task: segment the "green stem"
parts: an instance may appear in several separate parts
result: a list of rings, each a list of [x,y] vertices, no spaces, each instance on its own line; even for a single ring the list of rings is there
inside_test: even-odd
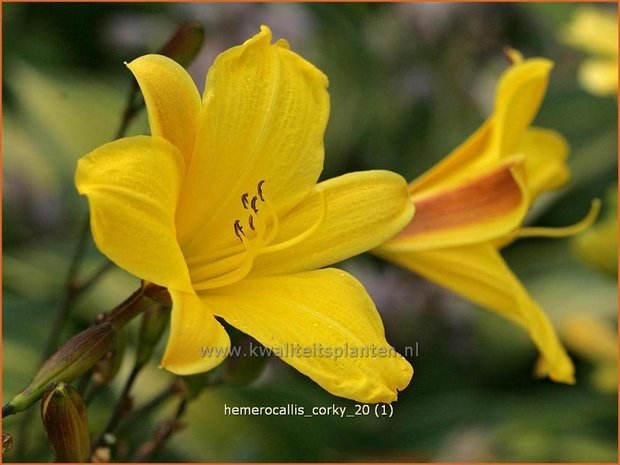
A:
[[[65,281],[64,290],[41,357],[41,364],[49,356],[57,345],[63,327],[75,298],[95,284],[103,275],[113,267],[113,263],[109,261],[81,285],[76,285],[76,280],[82,258],[88,242],[90,219],[87,216],[83,221],[77,245],[74,251]],[[135,103],[139,88],[134,81],[131,87],[125,108],[122,114],[120,123],[115,135],[115,140],[124,136],[130,123],[142,107],[142,103]],[[15,446],[19,459],[25,457],[28,448],[30,431],[29,424],[33,414],[28,411],[22,418],[18,430],[17,439],[20,443]]]
[[[72,256],[65,280],[64,291],[56,311],[47,340],[44,346],[39,364],[40,366],[53,351],[58,344],[58,340],[76,294],[77,287],[75,284],[77,274],[82,256],[86,248],[89,229],[89,223],[88,218],[83,222],[77,244]],[[29,410],[21,419],[16,437],[16,448],[18,461],[22,461],[26,454],[30,440],[30,430],[29,425],[33,414]]]
[[[76,297],[87,291],[91,287],[104,275],[116,265],[112,262],[106,259],[106,262],[96,271],[88,278],[83,281],[76,289]]]
[[[124,420],[122,425],[119,429],[119,432],[130,430],[134,423],[143,422],[145,417],[149,415],[158,408],[166,401],[183,392],[183,388],[179,387],[180,381],[177,379],[146,403],[139,408],[131,412]]]
[[[82,396],[85,404],[85,405],[89,406],[88,405],[92,399],[99,391],[101,387],[100,385],[93,383],[89,383],[86,388],[82,391],[81,391],[78,388],[78,392],[84,392]]]
[[[141,446],[137,451],[131,461],[135,463],[151,461],[162,449],[173,433],[181,429],[180,420],[186,410],[189,401],[184,397],[179,403],[174,415],[170,419],[163,422],[158,429],[152,439]]]
[[[97,448],[105,444],[105,437],[115,431],[123,417],[127,412],[130,399],[130,391],[141,369],[142,368],[135,365],[126,381],[121,394],[118,400],[107,424],[103,431],[95,441],[93,442],[91,450],[94,452]]]
[[[139,88],[136,81],[134,81],[129,92],[126,103],[125,108],[122,114],[121,120],[118,128],[115,134],[114,140],[119,139],[124,136],[127,131],[129,125],[138,112],[143,107],[141,102],[136,103],[136,98],[138,94]]]
[[[144,296],[146,287],[144,284],[121,304],[106,314],[101,320],[108,322],[117,330],[122,328],[130,321],[149,307],[155,302]]]
[[[100,323],[79,333],[65,343],[62,347],[43,363],[29,385],[17,395],[5,406],[7,414],[20,412],[26,410],[38,400],[46,387],[55,382],[64,382],[68,383],[78,378],[94,366],[114,339],[114,330],[118,331],[143,311],[156,303],[145,295],[145,291],[149,287],[143,284],[140,288],[122,303],[100,319]]]
[[[47,341],[44,347],[40,363],[41,363],[53,352],[54,348],[58,343],[59,335],[66,319],[72,303],[76,294],[76,278],[82,256],[85,250],[87,243],[89,228],[89,223],[87,220],[82,226],[78,242],[73,254],[67,274],[65,279],[64,292],[56,312]]]
[[[87,247],[90,228],[89,216],[83,221],[78,240],[65,280],[64,291],[43,353],[41,363],[49,356],[57,345],[59,336],[72,304],[76,297],[88,289],[109,270],[113,267],[113,263],[108,261],[89,278],[80,285],[77,284],[77,276],[80,266],[81,260]],[[134,103],[139,89],[134,81],[131,87],[123,114],[114,138],[114,140],[118,139],[124,136],[130,123],[143,105]]]

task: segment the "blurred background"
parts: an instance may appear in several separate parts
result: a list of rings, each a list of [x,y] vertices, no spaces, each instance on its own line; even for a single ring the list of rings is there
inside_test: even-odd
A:
[[[560,461],[617,462],[617,97],[587,93],[577,80],[578,70],[590,53],[567,45],[562,33],[582,6],[574,3],[451,4],[41,4],[11,3],[3,5],[3,230],[3,396],[5,402],[25,386],[35,372],[63,292],[66,274],[87,212],[86,200],[78,196],[72,181],[77,158],[114,137],[133,78],[122,62],[159,49],[182,21],[201,21],[206,31],[204,47],[189,69],[201,91],[207,70],[218,53],[249,38],[264,24],[327,74],[330,81],[331,115],[326,138],[325,178],[356,170],[386,168],[413,179],[447,154],[476,129],[492,109],[495,82],[508,64],[501,50],[509,44],[527,56],[546,56],[555,62],[548,93],[535,124],[560,131],[570,143],[572,180],[566,188],[543,198],[532,212],[530,222],[544,226],[569,225],[584,217],[594,196],[604,199],[602,216],[592,229],[577,239],[519,241],[503,251],[508,263],[550,315],[576,363],[578,383],[571,387],[531,377],[537,351],[526,335],[507,322],[407,272],[368,256],[357,257],[341,265],[365,283],[384,319],[388,339],[394,346],[417,345],[412,383],[395,404],[393,418],[225,416],[223,406],[346,406],[352,410],[355,403],[334,397],[274,357],[249,376],[224,385],[205,387],[189,406],[179,429],[156,458],[160,461]],[[89,325],[97,313],[114,307],[139,285],[137,279],[113,268],[76,301],[59,337],[61,341]],[[92,435],[101,432],[133,359],[136,322],[127,328],[125,356],[116,380],[103,386],[87,407]],[[36,413],[29,428],[33,440],[19,443],[20,414],[3,420],[3,431],[16,435],[14,448],[4,456],[4,461],[46,461],[52,458]],[[146,442],[177,405],[169,399],[145,416],[121,426],[119,450]],[[157,355],[140,375],[133,391],[134,405],[143,406],[169,384],[172,375],[157,369]],[[89,241],[81,277],[99,268],[105,261]],[[130,126],[129,134],[146,133],[148,126],[143,112]],[[615,4],[594,6],[616,17]]]

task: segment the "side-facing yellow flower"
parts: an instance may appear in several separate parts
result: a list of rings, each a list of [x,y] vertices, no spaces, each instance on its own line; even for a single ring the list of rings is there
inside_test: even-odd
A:
[[[584,61],[579,70],[578,75],[579,81],[584,88],[595,95],[617,95],[618,83],[618,24],[617,11],[613,9],[607,9],[591,6],[585,6],[577,9],[572,20],[562,31],[561,39],[566,43],[591,55],[593,57]]]
[[[502,77],[497,88],[494,111],[484,124],[466,141],[435,167],[410,184],[409,193],[416,210],[415,218],[401,233],[374,251],[377,255],[410,269],[482,306],[494,311],[526,330],[542,355],[538,365],[538,372],[557,381],[570,383],[574,381],[573,366],[544,311],[530,296],[500,255],[499,249],[519,236],[541,231],[521,227],[529,207],[540,193],[561,186],[569,179],[566,165],[567,145],[561,136],[550,130],[530,127],[544,96],[552,63],[542,58],[522,60],[518,53],[512,52],[515,63]]]
[[[206,371],[219,364],[227,354],[230,338],[215,316],[246,332],[331,393],[364,402],[392,402],[408,384],[412,375],[411,365],[387,344],[379,314],[360,282],[341,270],[323,267],[375,247],[405,227],[414,212],[408,199],[406,182],[394,173],[383,171],[352,173],[316,184],[323,165],[323,138],[329,111],[327,79],[318,69],[291,51],[283,39],[271,44],[271,31],[264,25],[258,35],[220,55],[209,71],[202,100],[188,72],[173,61],[157,54],[140,57],[127,65],[137,79],[145,99],[152,136],[129,137],[101,146],[79,161],[76,176],[77,190],[89,198],[92,232],[98,248],[123,269],[147,281],[167,288],[173,301],[170,335],[161,365],[180,376]],[[329,357],[346,343],[350,347],[376,346],[392,356],[380,358]],[[319,344],[325,349],[323,353],[312,352]]]

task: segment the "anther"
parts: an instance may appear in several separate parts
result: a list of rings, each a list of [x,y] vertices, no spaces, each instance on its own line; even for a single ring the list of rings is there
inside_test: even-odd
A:
[[[243,230],[243,226],[242,226],[240,221],[238,220],[236,220],[234,224],[234,228],[235,234],[239,239],[239,240],[243,242],[241,235],[245,236],[245,234]]]
[[[258,196],[259,196],[261,201],[265,201],[263,194],[263,192],[262,187],[265,182],[265,180],[262,180],[258,183],[257,188]]]
[[[256,214],[258,213],[258,209],[256,205],[257,201],[258,201],[258,197],[257,196],[253,196],[251,202],[251,207],[254,213]]]
[[[254,224],[254,219],[253,215],[250,215],[248,220],[249,226],[251,230],[255,230]]]
[[[244,193],[241,197],[241,201],[244,209],[247,209],[248,207],[249,202],[248,199],[249,195],[248,193]]]

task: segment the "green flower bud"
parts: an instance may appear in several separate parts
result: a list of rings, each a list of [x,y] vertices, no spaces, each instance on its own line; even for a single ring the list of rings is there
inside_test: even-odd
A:
[[[80,332],[64,344],[58,351],[45,361],[28,386],[11,400],[6,407],[10,414],[25,410],[36,401],[51,384],[61,382],[69,383],[77,378],[90,369],[108,350],[114,339],[116,331],[109,322],[104,322]]]
[[[167,56],[186,68],[194,59],[202,47],[204,39],[204,28],[199,22],[193,21],[189,21],[180,25],[176,32],[162,48],[158,53]]]
[[[169,306],[159,304],[152,307],[143,313],[140,330],[138,338],[138,343],[136,359],[136,366],[140,367],[146,364],[151,357],[155,346],[161,337],[170,319],[170,310]]]
[[[92,379],[96,384],[106,384],[113,380],[120,368],[124,353],[125,339],[123,330],[117,330],[114,342],[110,348],[96,364],[93,368]]]
[[[54,449],[58,462],[87,462],[90,454],[90,439],[85,405],[78,392],[72,387],[64,383],[59,383],[46,391],[41,402],[41,415],[46,434]]]

